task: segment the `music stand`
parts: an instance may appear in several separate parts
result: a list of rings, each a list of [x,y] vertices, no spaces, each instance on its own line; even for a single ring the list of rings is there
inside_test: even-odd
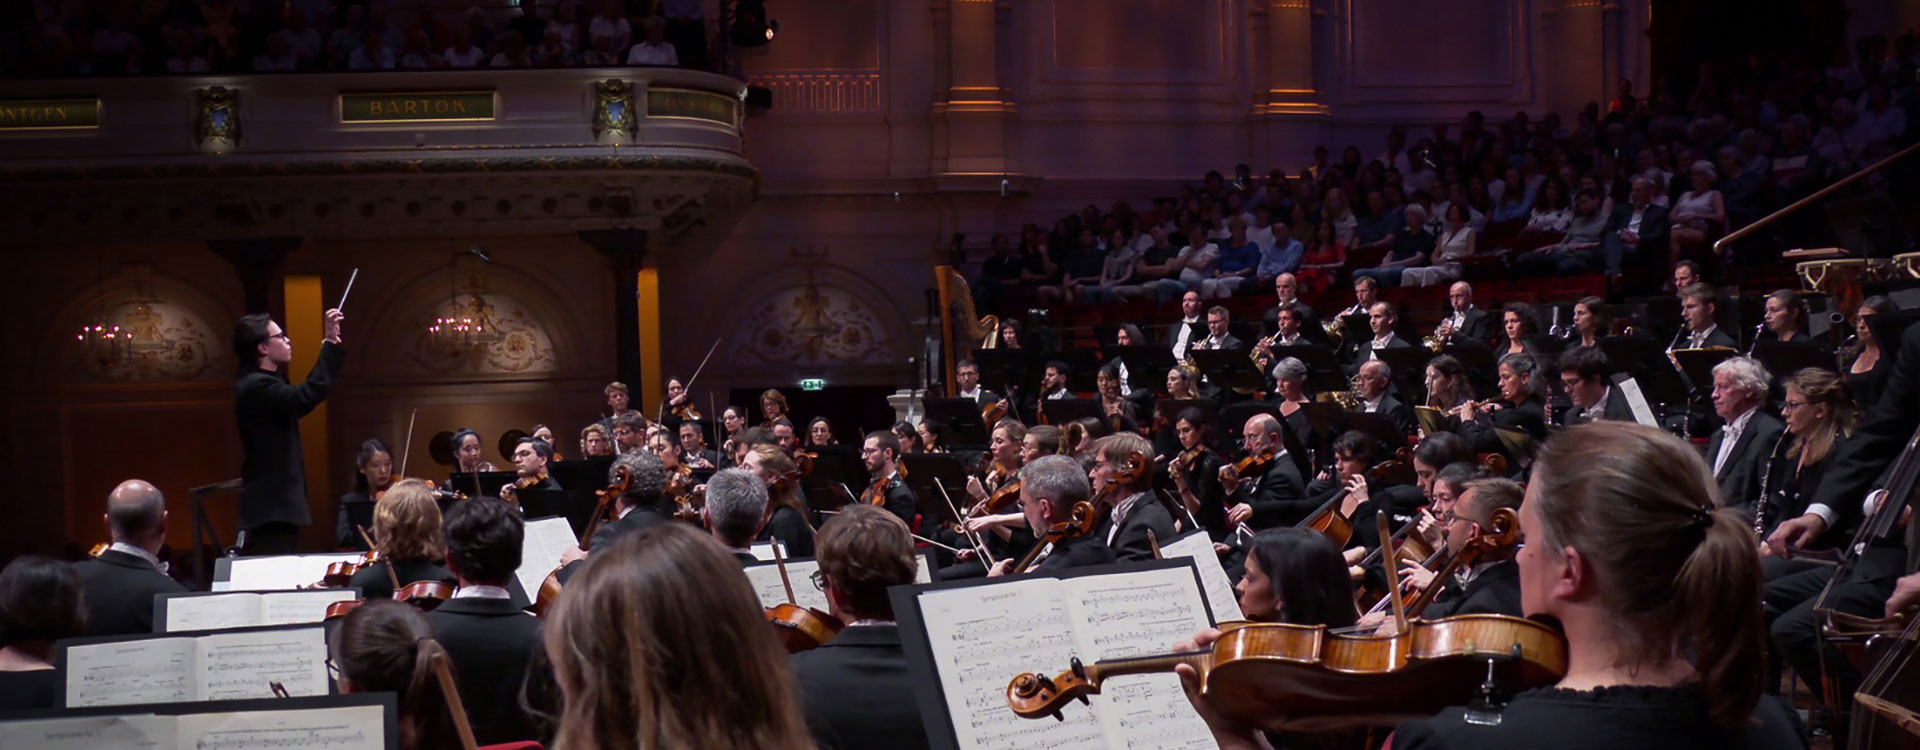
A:
[[[1492,427],[1498,439],[1501,453],[1508,459],[1512,467],[1521,468],[1531,463],[1534,454],[1535,444],[1532,438],[1523,431],[1501,427]]]
[[[1066,349],[1052,352],[1034,368],[1034,372],[1044,374],[1046,361],[1059,361],[1069,366],[1068,389],[1078,392],[1093,392],[1097,390],[1097,372],[1101,363],[1092,350]]]
[[[1373,437],[1390,452],[1397,450],[1407,445],[1407,437],[1396,424],[1380,414],[1346,411],[1347,431],[1360,431]]]
[[[561,516],[567,519],[576,537],[581,536],[590,520],[599,498],[591,491],[536,489],[530,488],[516,491],[524,518],[539,518],[551,516]]]
[[[933,428],[942,444],[951,448],[959,446],[982,446],[988,444],[989,425],[984,424],[981,408],[975,400],[968,398],[939,398],[924,400],[925,419]]]
[[[1870,316],[1868,325],[1882,351],[1881,357],[1885,361],[1897,362],[1904,335],[1911,324],[1920,319],[1920,309],[1904,309],[1895,312]]]
[[[570,490],[595,491],[605,488],[608,484],[608,472],[614,458],[610,456],[598,457],[554,462],[549,465],[548,474],[562,486]]]
[[[1250,359],[1248,348],[1218,350],[1190,350],[1189,355],[1208,381],[1217,387],[1224,388],[1259,390],[1265,387],[1265,378]]]
[[[1699,349],[1676,349],[1669,352],[1678,364],[1681,373],[1686,379],[1690,388],[1694,390],[1705,390],[1712,387],[1712,371],[1715,366],[1737,355],[1735,350],[1722,347],[1708,347]]]
[[[1805,368],[1814,368],[1838,372],[1838,367],[1831,353],[1816,344],[1799,341],[1785,341],[1762,339],[1755,343],[1752,356],[1757,360],[1777,379],[1783,379]]]
[[[993,348],[995,349],[973,349],[972,357],[980,372],[980,382],[983,388],[1005,396],[1016,390],[1024,392],[1028,383],[1037,382],[1038,369],[1033,366],[1034,350]]]
[[[1102,347],[1103,356],[1110,360],[1118,358],[1126,365],[1128,376],[1128,385],[1134,389],[1156,390],[1164,384],[1164,375],[1176,365],[1171,350],[1164,346],[1133,345],[1124,347],[1118,346]]]
[[[1451,432],[1454,426],[1458,423],[1458,419],[1452,415],[1439,409],[1424,405],[1413,406],[1417,422],[1422,430],[1428,435],[1437,434],[1443,432]]]
[[[1196,408],[1201,410],[1204,420],[1211,424],[1220,424],[1220,409],[1215,401],[1203,399],[1172,399],[1162,398],[1155,401],[1152,414],[1155,422],[1164,418],[1168,425],[1176,425],[1180,414],[1188,408]]]
[[[1557,337],[1545,334],[1531,334],[1521,338],[1523,349],[1536,359],[1536,364],[1545,367],[1552,365],[1552,360],[1556,359],[1564,350],[1565,342]]]
[[[966,490],[969,473],[964,462],[951,454],[923,453],[901,456],[901,461],[907,485],[914,492],[917,506],[924,519],[937,519],[941,522],[957,522],[953,508],[957,507],[963,510],[973,504]]]
[[[1350,390],[1351,384],[1333,349],[1321,345],[1305,344],[1272,347],[1273,358],[1271,362],[1276,363],[1290,357],[1300,360],[1308,369],[1308,378],[1305,385],[1310,392],[1326,392]]]
[[[492,472],[456,472],[449,475],[446,489],[453,491],[465,493],[470,497],[487,496],[498,497],[500,488],[513,482],[518,476],[517,471],[494,471]]]
[[[1105,413],[1099,400],[1094,399],[1070,398],[1041,400],[1039,410],[1047,423],[1064,428],[1070,422],[1089,417],[1105,421]]]
[[[1387,364],[1391,369],[1392,374],[1391,383],[1399,387],[1399,392],[1410,397],[1406,400],[1417,402],[1425,400],[1424,370],[1428,362],[1436,355],[1433,351],[1422,345],[1374,350],[1376,357]]]
[[[193,558],[194,572],[201,587],[209,587],[212,580],[212,561],[207,558],[205,549],[210,540],[217,549],[226,549],[205,508],[206,499],[227,492],[238,492],[244,484],[241,478],[235,478],[215,483],[194,487],[189,490],[193,531]]]
[[[1614,336],[1610,335],[1597,338],[1597,345],[1606,357],[1614,373],[1638,374],[1656,359],[1664,359],[1663,352],[1658,343],[1651,339],[1634,336]],[[1671,371],[1670,366],[1661,368]]]
[[[801,488],[811,508],[816,511],[837,509],[850,502],[841,488],[864,487],[868,482],[865,469],[856,452],[849,446],[836,445],[813,449],[812,471],[801,482]]]

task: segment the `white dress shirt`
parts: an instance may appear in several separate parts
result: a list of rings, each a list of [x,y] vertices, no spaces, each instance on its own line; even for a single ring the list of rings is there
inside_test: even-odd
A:
[[[1172,348],[1173,353],[1176,360],[1181,360],[1185,358],[1193,329],[1193,325],[1200,322],[1199,317],[1189,319],[1183,319],[1176,328],[1175,339]]]
[[[168,573],[168,565],[158,560],[157,556],[145,549],[134,545],[114,541],[109,547],[107,551],[118,552],[135,556],[140,558],[153,566],[155,570],[163,574]]]
[[[469,585],[457,588],[451,598],[458,599],[475,598],[494,599],[511,599],[509,591],[504,587],[484,585]]]
[[[1720,447],[1714,462],[1714,474],[1718,476],[1732,452],[1733,447],[1739,438],[1758,407],[1754,406],[1727,424],[1723,429],[1723,435]]]

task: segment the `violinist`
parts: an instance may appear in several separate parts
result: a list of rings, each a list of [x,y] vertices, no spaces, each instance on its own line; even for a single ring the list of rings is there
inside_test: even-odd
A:
[[[1040,440],[1030,437],[1029,431],[1019,422],[1009,418],[996,423],[990,437],[989,449],[990,467],[985,479],[970,476],[966,488],[967,497],[966,518],[962,525],[965,533],[978,535],[994,559],[1025,554],[1034,540],[1026,528],[1025,518],[1018,506],[1017,489],[1012,489],[1027,455],[1041,456]],[[962,548],[958,564],[941,570],[941,580],[980,576],[986,572],[984,562],[976,560],[963,535],[949,531],[940,535],[938,541]],[[988,508],[989,499],[1012,491],[1011,502]],[[1042,426],[1034,428],[1036,432],[1044,428],[1058,434],[1058,429]]]
[[[693,407],[685,380],[676,376],[671,376],[666,380],[665,389],[666,400],[659,421],[668,429],[677,434],[681,424],[693,419],[697,419],[700,415]]]
[[[1222,466],[1218,473],[1222,489],[1228,496],[1227,525],[1230,530],[1246,525],[1254,530],[1297,523],[1317,508],[1318,504],[1305,497],[1304,484],[1297,467],[1287,455],[1279,422],[1272,415],[1256,414],[1248,419],[1243,428],[1242,443],[1248,457],[1240,463],[1248,470],[1240,471],[1238,466]]]
[[[606,428],[597,423],[592,423],[582,429],[580,435],[581,455],[586,458],[609,457],[614,456],[612,439]]]
[[[1380,546],[1374,514],[1383,510],[1396,519],[1411,517],[1424,500],[1416,486],[1387,484],[1371,475],[1371,469],[1382,462],[1382,446],[1374,436],[1358,430],[1351,430],[1336,436],[1332,446],[1334,461],[1332,467],[1307,485],[1305,494],[1316,509],[1338,498],[1341,516],[1348,519],[1353,531],[1350,544],[1369,549]]]
[[[896,435],[889,431],[875,431],[868,434],[863,442],[861,454],[864,465],[874,482],[860,497],[860,504],[881,506],[912,528],[917,514],[917,504],[913,493],[899,473],[897,464],[901,445]]]
[[[1535,360],[1526,354],[1507,354],[1499,360],[1497,382],[1501,398],[1491,402],[1467,401],[1456,408],[1453,414],[1461,420],[1455,431],[1470,441],[1476,451],[1484,453],[1505,452],[1494,427],[1518,430],[1525,433],[1537,445],[1545,441],[1547,433],[1544,399]]]
[[[955,368],[955,374],[957,389],[957,397],[971,399],[981,408],[1002,400],[1000,396],[982,388],[980,384],[980,374],[978,366],[971,358],[959,360]]]
[[[597,527],[583,550],[581,545],[564,550],[559,560],[562,567],[558,580],[564,584],[578,570],[576,563],[589,557],[592,550],[606,549],[617,538],[644,528],[674,520],[676,507],[672,499],[664,495],[667,473],[659,457],[647,450],[619,456],[609,467],[607,475],[609,483],[616,482],[620,470],[624,468],[630,473],[631,481],[627,491],[615,498],[610,509],[612,520]]]
[[[717,469],[721,458],[717,452],[707,447],[701,423],[693,420],[681,421],[678,431],[679,446],[681,451],[681,463],[695,469]]]
[[[799,448],[799,444],[793,424],[787,419],[783,417],[774,419],[768,428],[780,447],[790,454]]]
[[[1029,527],[1037,537],[1045,535],[1056,524],[1068,524],[1074,505],[1089,500],[1092,491],[1088,475],[1076,459],[1054,454],[1036,459],[1021,470],[1021,508]],[[1114,563],[1116,559],[1112,547],[1106,542],[1107,528],[1103,518],[1089,534],[1065,537],[1043,552],[1032,570],[1036,572],[1055,572],[1071,568]],[[988,573],[989,577],[1008,576],[1018,559],[1001,559]]]
[[[1309,528],[1281,527],[1259,532],[1249,545],[1244,576],[1235,587],[1239,606],[1247,619],[1256,622],[1272,622],[1339,627],[1351,626],[1356,621],[1353,587],[1345,572],[1340,552],[1328,537]]]
[[[393,481],[393,463],[390,451],[385,442],[376,438],[364,441],[355,462],[356,471],[352,492],[342,496],[336,522],[335,546],[342,550],[366,551],[366,545],[356,529],[356,518],[360,519],[358,524],[363,525],[371,519],[374,496],[389,487]]]
[[[1071,369],[1065,362],[1053,360],[1046,363],[1040,388],[1041,398],[1045,400],[1073,399],[1074,395],[1069,388],[1069,382],[1071,375]]]
[[[541,647],[542,622],[516,606],[507,589],[522,561],[524,522],[512,507],[494,498],[478,497],[454,504],[445,517],[446,564],[459,584],[451,599],[425,614],[438,640],[447,653],[477,742],[485,744],[544,740],[547,735],[529,710],[522,708],[520,697],[524,692],[536,706],[548,702],[540,699],[551,696],[551,675],[542,658],[533,666]]]
[[[754,539],[762,524],[769,502],[766,484],[759,476],[744,468],[733,468],[719,471],[707,483],[707,503],[705,509],[705,519],[714,540],[727,550],[743,566],[758,562],[751,549]]]
[[[1411,407],[1393,396],[1389,391],[1392,380],[1392,369],[1384,360],[1374,359],[1361,364],[1356,377],[1358,388],[1355,394],[1358,400],[1357,411],[1364,413],[1377,414],[1388,420],[1403,434],[1413,433],[1417,426]]]
[[[1115,358],[1098,369],[1096,376],[1098,399],[1102,407],[1102,413],[1110,420],[1119,418],[1129,421],[1136,421],[1136,403],[1124,396],[1121,390],[1123,381],[1120,373],[1119,360]]]
[[[889,429],[902,446],[902,454],[912,453],[916,454],[925,452],[924,447],[918,427],[911,422],[901,421],[896,423]]]
[[[763,418],[762,426],[772,428],[778,420],[787,419],[789,415],[787,398],[778,389],[766,389],[760,396]],[[787,426],[791,429],[791,421]]]
[[[1116,358],[1112,361],[1116,368],[1120,391],[1122,395],[1134,400],[1136,407],[1143,408],[1150,405],[1151,393],[1137,390],[1132,385],[1130,372],[1124,359]],[[1122,323],[1115,332],[1116,346],[1124,347],[1145,346],[1147,342],[1139,327],[1132,323]]]
[[[1137,433],[1121,432],[1101,438],[1093,444],[1094,464],[1089,476],[1094,494],[1105,499],[1107,506],[1101,509],[1109,516],[1105,538],[1119,561],[1150,560],[1156,558],[1155,539],[1174,539],[1176,533],[1172,514],[1153,491],[1151,473],[1145,465],[1138,468],[1131,477],[1124,476],[1130,455],[1149,456],[1152,449],[1148,441]]]
[[[104,636],[153,633],[153,600],[159,594],[186,592],[186,588],[168,575],[157,554],[166,540],[167,518],[165,499],[158,488],[144,480],[132,479],[122,482],[109,494],[104,518],[113,544],[97,557],[73,564],[83,586],[88,634]]]
[[[850,506],[826,522],[819,531],[816,583],[825,591],[830,614],[846,625],[833,639],[817,648],[797,652],[789,656],[810,730],[824,750],[863,748],[926,749],[928,742],[915,697],[922,685],[909,671],[888,588],[913,584],[917,566],[910,532],[890,514],[872,507]]]
[[[53,710],[64,704],[65,671],[55,668],[56,642],[89,635],[82,582],[73,566],[34,553],[14,557],[0,572],[0,711]]]
[[[1792,718],[1774,701],[1760,701],[1761,638],[1758,563],[1752,552],[1755,540],[1736,510],[1712,508],[1709,473],[1696,452],[1680,439],[1657,429],[1627,423],[1602,422],[1576,426],[1545,446],[1535,466],[1519,516],[1519,530],[1529,541],[1517,554],[1523,612],[1556,620],[1564,630],[1568,651],[1567,671],[1556,687],[1520,692],[1503,707],[1500,722],[1468,721],[1464,708],[1450,708],[1431,718],[1402,724],[1387,744],[1394,750],[1413,748],[1768,748],[1801,747]],[[1249,728],[1222,716],[1199,690],[1198,672],[1186,664],[1176,668],[1195,706],[1223,750],[1253,749],[1262,743]],[[1189,645],[1212,645],[1219,632],[1205,631]]]
[[[814,531],[807,522],[808,510],[800,492],[797,467],[790,455],[774,446],[757,446],[746,454],[743,466],[767,484],[769,513],[755,541],[778,541],[788,557],[803,558],[814,556]]]
[[[650,453],[661,461],[665,473],[666,483],[663,494],[677,502],[689,501],[691,492],[695,489],[696,483],[692,470],[682,462],[682,455],[678,446],[674,440],[661,433],[656,433],[648,439],[646,453]]]
[[[1204,409],[1189,407],[1180,412],[1174,424],[1181,452],[1168,461],[1167,472],[1176,496],[1215,542],[1219,543],[1231,533],[1232,528],[1226,521],[1225,494],[1219,483],[1220,457],[1210,448],[1211,426]]]
[[[824,448],[838,445],[838,441],[834,436],[830,421],[825,416],[817,416],[808,422],[806,449],[813,449]]]
[[[722,457],[724,464],[718,468],[727,468],[733,466],[733,457],[738,439],[743,431],[747,429],[747,421],[745,408],[729,404],[721,410],[720,424],[723,436],[720,440],[718,450]]]
[[[446,552],[441,530],[442,516],[433,492],[423,479],[407,479],[396,483],[377,501],[374,509],[372,534],[380,560],[362,567],[353,576],[349,585],[360,589],[364,600],[391,599],[395,591],[395,578],[401,587],[420,581],[454,581],[452,573],[442,566]]]
[[[608,384],[604,390],[609,413],[597,422],[610,433],[615,433],[615,421],[623,416],[630,416],[640,421],[640,426],[644,427],[645,419],[641,413],[630,408],[630,396],[628,387],[623,382],[615,381]]]
[[[556,462],[564,460],[558,448],[559,444],[554,438],[551,428],[544,424],[536,424],[529,437],[545,442],[553,450],[549,462]]]
[[[641,451],[644,446],[645,426],[644,420],[637,413],[622,415],[613,419],[610,430],[613,438],[615,455],[621,455]]]
[[[914,429],[923,453],[947,453],[946,448],[939,442],[939,433],[931,419],[923,418]]]
[[[1519,573],[1509,550],[1479,558],[1473,565],[1464,567],[1447,581],[1434,581],[1434,572],[1413,561],[1403,561],[1401,574],[1406,586],[1416,589],[1437,585],[1444,586],[1420,616],[1432,620],[1458,615],[1483,614],[1522,615]],[[1439,518],[1445,533],[1445,545],[1450,554],[1457,555],[1474,539],[1486,532],[1497,509],[1519,510],[1525,492],[1518,483],[1504,478],[1483,478],[1466,482],[1459,497]]]
[[[456,471],[462,473],[495,472],[495,467],[483,457],[483,442],[478,432],[470,428],[463,428],[455,432],[451,440],[456,458]]]
[[[500,497],[510,502],[517,502],[517,491],[526,489],[543,490],[562,490],[559,483],[546,472],[553,453],[551,446],[546,442],[533,437],[525,437],[520,440],[513,451],[513,459],[517,472],[515,481],[501,488]]]

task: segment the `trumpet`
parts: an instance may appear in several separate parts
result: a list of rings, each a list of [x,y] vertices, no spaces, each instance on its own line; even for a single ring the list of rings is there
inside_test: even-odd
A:
[[[1323,332],[1327,335],[1334,347],[1337,348],[1341,345],[1344,334],[1344,317],[1336,315],[1331,321],[1322,321]]]

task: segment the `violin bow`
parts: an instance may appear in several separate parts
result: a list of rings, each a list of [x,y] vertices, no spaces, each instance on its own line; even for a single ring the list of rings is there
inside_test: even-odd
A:
[[[436,650],[431,656],[431,664],[463,750],[476,750],[477,746],[468,717],[458,691],[458,687],[448,664],[448,657],[443,650]]]
[[[1400,586],[1397,559],[1383,557],[1382,565],[1387,581],[1387,598],[1391,600],[1394,620],[1397,626],[1396,633],[1403,634],[1407,632],[1407,620],[1406,607],[1400,596]],[[1391,536],[1390,522],[1386,513],[1378,513],[1376,517],[1376,526],[1380,539],[1387,540],[1384,544],[1390,544]],[[1441,585],[1441,580],[1434,580],[1430,586]]]
[[[778,569],[783,587],[789,604],[798,606],[792,588],[779,541],[775,539],[771,543],[775,561]]]
[[[986,550],[983,543],[975,534],[966,531],[962,527],[961,532],[985,564],[991,568],[996,562]],[[957,505],[944,486],[944,482],[938,477],[934,477],[934,483],[957,520],[961,516]],[[949,547],[945,547],[949,550],[957,553],[959,551]],[[932,544],[938,545],[930,540],[925,540]]]
[[[404,477],[410,456],[410,452],[411,442],[417,417],[417,407],[411,410],[409,420],[409,424],[403,446],[403,456],[400,468],[399,476]]]
[[[689,377],[683,385],[683,391],[690,391],[693,384],[697,379],[710,359],[722,339],[716,338],[693,375]],[[663,419],[667,406],[664,399],[657,411],[656,421]]]

